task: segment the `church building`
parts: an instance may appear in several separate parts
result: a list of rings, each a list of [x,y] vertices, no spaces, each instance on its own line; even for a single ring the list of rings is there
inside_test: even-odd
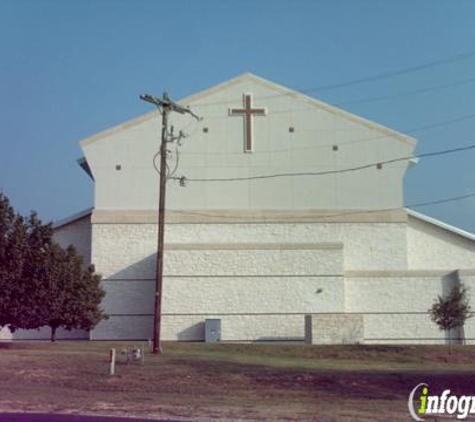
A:
[[[313,343],[374,343],[397,344],[444,343],[448,337],[430,319],[428,311],[438,295],[446,295],[455,283],[463,282],[473,292],[475,288],[475,236],[403,206],[403,179],[417,161],[413,159],[416,139],[248,73],[179,101],[202,118],[198,121],[188,114],[170,113],[170,122],[177,136],[180,130],[189,135],[169,146],[168,166],[175,176],[167,182],[162,329],[163,340],[203,341],[206,319],[220,319],[222,341],[303,340],[310,322]],[[87,262],[94,264],[106,293],[103,306],[109,317],[90,332],[64,332],[64,336],[87,338],[92,340],[147,339],[152,338],[157,239],[158,175],[161,116],[156,110],[81,141],[83,157],[78,161],[86,176],[94,180],[94,207],[55,223],[55,239],[63,246],[74,244]],[[469,344],[475,341],[475,321],[471,319],[459,333]]]

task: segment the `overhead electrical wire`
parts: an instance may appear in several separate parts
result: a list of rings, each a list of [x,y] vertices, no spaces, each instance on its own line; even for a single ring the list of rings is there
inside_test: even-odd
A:
[[[475,198],[475,193],[470,193],[453,197],[449,197],[428,201],[413,203],[398,207],[387,208],[350,211],[331,213],[322,215],[302,216],[299,219],[304,222],[306,218],[312,221],[317,220],[348,216],[361,214],[376,213],[381,213],[402,210],[408,208],[418,208],[445,203],[455,202],[471,198]],[[184,210],[173,210],[173,212],[182,214],[199,216],[213,218],[220,218],[230,220],[243,220],[243,217],[233,216],[234,215],[201,212]]]
[[[439,156],[449,154],[475,149],[475,144],[467,145],[467,146],[432,152],[402,157],[370,163],[345,169],[331,170],[315,172],[303,172],[277,173],[264,175],[246,176],[230,178],[185,178],[189,182],[235,182],[267,179],[285,177],[321,176],[342,173],[358,171],[374,167],[374,166],[381,165],[390,164],[403,161],[408,161],[412,159],[419,158]],[[172,179],[178,180],[182,178],[174,177]]]
[[[338,83],[323,85],[311,88],[303,89],[299,89],[299,92],[305,93],[309,93],[326,91],[377,81],[383,80],[402,75],[416,72],[430,68],[466,60],[475,57],[475,49],[467,52],[442,58],[421,64],[391,71],[384,72]],[[234,103],[236,101],[220,101],[218,102],[214,102],[197,104],[192,107],[200,107],[214,105]],[[257,97],[253,99],[267,99],[289,95],[289,93],[283,93],[277,94]]]
[[[380,101],[424,93],[440,90],[475,82],[475,78],[469,78],[453,82],[412,90],[381,96],[370,97],[359,99],[336,103],[324,103],[333,108],[362,103],[367,103]],[[266,113],[267,116],[288,113],[297,113],[310,111],[317,109],[314,107],[295,109],[284,109]],[[214,120],[227,118],[228,114],[210,115],[206,116],[206,119]]]
[[[475,78],[467,78],[469,79],[459,80],[454,82],[426,87],[413,90],[405,91],[398,93],[390,94],[382,96],[369,97],[355,100],[338,103],[334,104],[336,107],[364,103],[381,101],[390,99],[397,98],[440,90],[475,82]]]
[[[305,147],[298,147],[281,149],[269,150],[254,151],[253,154],[258,154],[282,152],[310,150],[314,150],[331,147],[335,145],[341,146],[361,143],[386,138],[390,135],[380,135],[374,137],[358,139],[350,141],[342,142],[335,141],[331,143]],[[454,117],[454,118],[425,125],[401,131],[401,133],[410,134],[416,133],[427,130],[475,118],[475,113],[471,113],[466,115]],[[205,151],[207,152],[189,151],[184,150],[181,154],[186,155],[197,155],[201,156],[206,155],[219,155],[221,156],[242,155],[242,152],[237,153],[225,152],[221,152]],[[309,132],[311,130],[305,130],[305,132]],[[315,132],[319,131],[315,128]]]
[[[354,85],[386,79],[405,74],[411,73],[446,64],[468,59],[475,57],[475,50],[473,50],[468,52],[455,55],[436,60],[422,64],[401,69],[382,73],[370,76],[359,78],[345,82],[322,86],[313,88],[306,91],[308,92],[325,91]]]

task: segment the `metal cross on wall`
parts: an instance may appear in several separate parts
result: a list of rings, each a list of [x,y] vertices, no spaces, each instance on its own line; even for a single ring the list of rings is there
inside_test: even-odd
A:
[[[244,108],[240,109],[232,108],[229,109],[229,116],[244,116],[244,129],[245,139],[244,148],[245,152],[253,152],[253,116],[264,116],[268,113],[266,108],[252,108],[252,93],[245,93],[243,97]]]

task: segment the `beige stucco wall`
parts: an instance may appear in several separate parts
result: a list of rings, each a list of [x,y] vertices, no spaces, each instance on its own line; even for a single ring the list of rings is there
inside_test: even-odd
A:
[[[403,222],[264,223],[219,223],[167,224],[163,310],[164,314],[163,334],[165,339],[202,340],[205,318],[221,318],[223,325],[223,340],[255,340],[267,338],[304,338],[303,318],[306,313],[338,314],[342,312],[364,316],[364,341],[368,343],[439,343],[445,341],[445,336],[429,319],[427,311],[437,296],[443,293],[460,263],[460,255],[465,254],[469,263],[465,266],[472,269],[472,244],[459,236],[410,217],[410,225]],[[152,324],[156,241],[156,223],[94,223],[92,230],[93,245],[92,254],[97,269],[105,278],[103,284],[108,292],[104,304],[111,318],[97,326],[91,338],[149,338]],[[465,328],[468,341],[475,337],[475,328],[470,321]],[[462,279],[475,289],[474,279],[467,272]],[[443,256],[441,267],[430,268],[429,256],[436,258],[437,266]],[[407,267],[416,262],[424,271],[414,271]]]
[[[223,340],[257,339],[279,337],[304,338],[303,316],[307,313],[330,312],[345,312],[344,298],[343,267],[352,265],[356,268],[372,268],[381,270],[406,268],[406,228],[404,223],[379,223],[221,224],[168,224],[166,230],[165,276],[164,283],[164,339],[202,339],[204,318],[215,316],[223,320]],[[103,284],[108,292],[104,304],[111,318],[97,327],[92,334],[93,338],[112,338],[116,335],[122,338],[149,338],[152,317],[155,268],[156,224],[93,224],[93,257],[97,270],[105,276]]]
[[[276,224],[226,224],[174,224],[166,225],[166,244],[183,244],[192,243],[215,244],[259,244],[272,243],[278,245],[298,244],[343,243],[345,250],[342,264],[346,270],[390,270],[407,268],[406,225],[402,223],[350,223]],[[97,269],[107,277],[134,265],[148,266],[147,275],[139,277],[149,277],[155,267],[154,255],[157,247],[157,231],[156,224],[93,224],[93,260]],[[297,271],[300,265],[297,261],[288,261],[284,271]],[[224,266],[225,262],[208,260],[207,265],[210,271],[212,265]],[[232,252],[223,253],[239,261],[241,254]],[[197,260],[186,263],[191,268]],[[244,267],[238,270],[246,274]],[[127,272],[137,271],[131,267]],[[213,272],[218,276],[221,270]],[[176,250],[174,257],[180,255]],[[122,278],[131,276],[122,274]],[[236,260],[236,266],[241,264]],[[291,252],[283,254],[289,256]]]
[[[475,269],[475,242],[462,236],[413,217],[409,217],[407,232],[407,237],[408,265],[410,269]]]
[[[0,341],[11,341],[13,338],[12,334],[8,328],[7,327],[4,327],[0,328]]]
[[[397,344],[412,343],[445,343],[445,334],[430,319],[428,311],[439,295],[443,296],[448,293],[459,275],[461,281],[469,288],[470,302],[475,301],[475,277],[473,273],[455,272],[431,271],[403,271],[399,272],[383,272],[379,273],[363,272],[351,272],[346,274],[345,283],[345,311],[364,315],[364,323],[365,343],[393,343]],[[474,319],[469,319],[465,328],[465,335],[469,344],[475,343],[475,323]]]
[[[163,340],[198,341],[204,339],[204,326],[206,318],[216,318],[221,319],[222,329],[222,341],[296,340],[302,341],[304,337],[304,315],[244,315],[214,314],[191,315],[162,315],[162,336]],[[148,316],[124,316],[122,317],[112,317],[106,322],[100,323],[91,334],[93,340],[98,339],[148,339],[153,328],[153,319]]]
[[[14,332],[12,336],[14,340],[21,340],[25,339],[32,340],[38,339],[36,340],[50,339],[51,333],[49,327],[43,327],[38,330],[19,330]],[[89,340],[89,331],[75,329],[71,330],[66,330],[62,328],[58,328],[56,335],[56,340]]]
[[[65,225],[55,228],[53,238],[61,247],[66,248],[70,245],[74,245],[78,253],[82,256],[84,260],[83,265],[91,265],[91,249],[92,235],[91,237],[92,230],[90,214],[88,215]]]
[[[305,316],[305,339],[306,343],[311,344],[358,344],[364,342],[364,319],[363,315],[357,314],[310,314]]]
[[[167,229],[167,245],[165,253],[164,284],[164,339],[202,339],[204,319],[212,316],[223,319],[223,340],[259,339],[280,336],[303,338],[303,314],[310,312],[344,311],[343,254],[341,242],[304,242],[309,238],[301,237],[302,242],[298,243],[298,236],[291,235],[293,241],[286,243],[275,242],[279,237],[279,228],[268,224],[265,229],[254,225],[225,227],[221,225],[205,225],[192,232],[180,225],[170,225]],[[105,278],[103,285],[108,292],[103,305],[112,318],[98,326],[91,335],[94,339],[116,337],[149,338],[153,311],[156,238],[155,224],[93,224],[93,258],[97,269]],[[170,239],[182,242],[173,244]],[[259,232],[252,235],[253,228]],[[200,243],[190,243],[194,239]]]
[[[164,293],[163,312],[172,314],[223,314],[298,313],[342,311],[344,307],[343,277],[284,277],[280,276],[266,277],[259,276],[233,277],[165,277],[164,282]],[[103,284],[108,293],[104,301],[105,312],[112,314],[153,314],[154,292],[154,280],[135,281],[131,280],[106,280]]]

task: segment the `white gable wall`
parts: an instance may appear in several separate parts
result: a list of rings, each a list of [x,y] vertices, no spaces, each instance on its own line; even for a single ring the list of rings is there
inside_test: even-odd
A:
[[[219,91],[184,101],[204,119],[199,124],[187,115],[171,114],[171,124],[190,133],[181,150],[179,170],[177,174],[191,178],[234,178],[281,173],[335,171],[411,155],[414,145],[413,141],[330,107],[294,94],[285,95],[273,85],[249,76],[239,78]],[[177,183],[170,183],[168,190],[168,209],[175,209],[384,209],[402,206],[402,180],[408,165],[406,161],[385,165],[380,171],[375,167],[352,173],[341,173],[315,177],[289,177],[261,180],[219,183],[189,183],[186,188],[180,188]],[[125,125],[123,129],[105,133],[103,137],[82,142],[84,152],[95,179],[95,208],[116,210],[139,209],[147,210],[156,209],[158,176],[152,166],[152,158],[159,147],[160,123],[158,114],[153,114]],[[253,93],[255,107],[266,107],[269,115],[254,117],[254,153],[244,153],[243,117],[228,116],[229,107],[242,107],[243,93]],[[288,132],[290,127],[294,127],[295,133]],[[120,172],[115,169],[116,165],[122,166]],[[338,151],[333,151],[333,145],[338,145]]]

